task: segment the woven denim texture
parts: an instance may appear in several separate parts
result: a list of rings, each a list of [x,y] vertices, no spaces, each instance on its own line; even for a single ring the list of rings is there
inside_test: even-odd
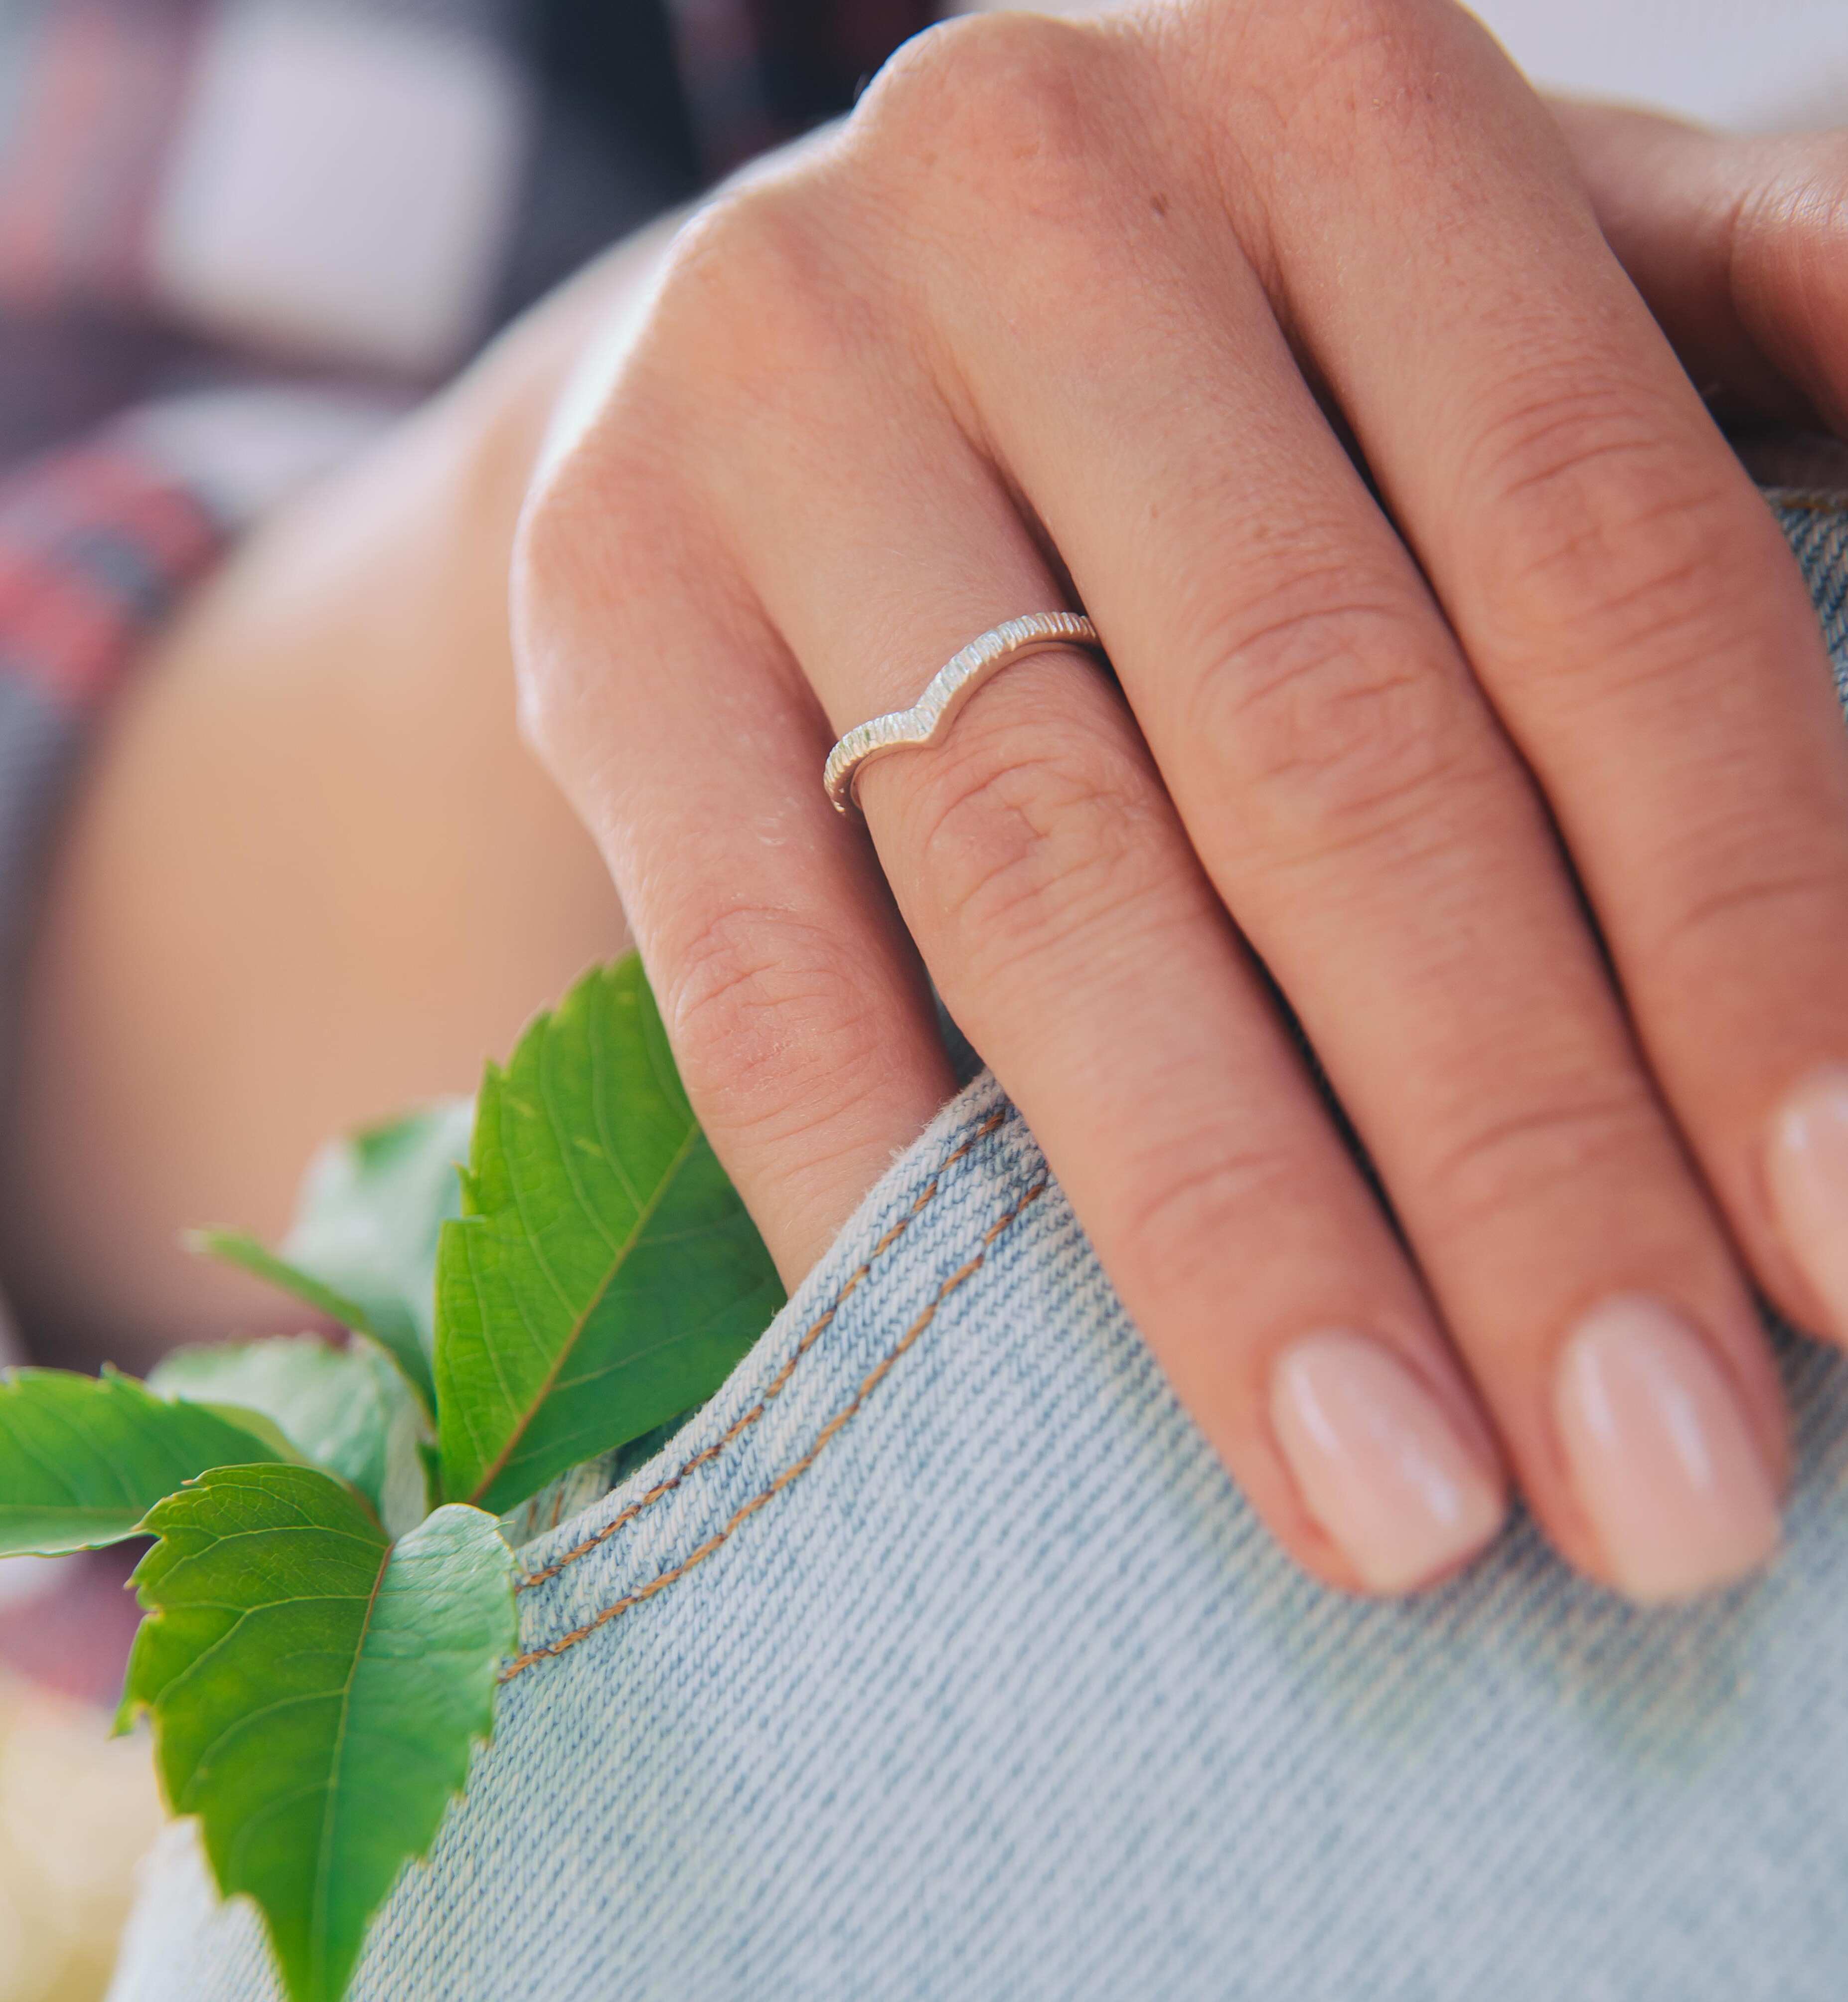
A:
[[[1848,1366],[1805,1343],[1783,1345],[1801,1453],[1784,1555],[1766,1578],[1693,1610],[1642,1613],[1571,1576],[1521,1522],[1463,1578],[1412,1603],[1364,1604],[1313,1585],[1277,1552],[1177,1407],[1111,1292],[1021,1120],[987,1079],[975,1083],[890,1174],[720,1397],[658,1460],[521,1555],[546,1581],[523,1595],[523,1647],[545,1650],[504,1690],[497,1733],[427,1865],[407,1873],[372,1939],[354,1994],[370,2002],[503,2002],[539,1995],[821,2001],[1250,1997],[1268,2002],[1823,2002],[1848,1988]],[[113,1993],[115,2002],[267,2002],[276,1993],[249,1910],[216,1909],[183,1828],[156,1854]],[[1782,509],[1848,686],[1848,521],[1832,507],[1792,500]],[[705,1453],[676,1487],[638,1507],[669,1474]]]

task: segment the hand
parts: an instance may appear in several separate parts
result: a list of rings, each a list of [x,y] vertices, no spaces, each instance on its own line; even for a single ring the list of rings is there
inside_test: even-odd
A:
[[[600,842],[649,965],[697,1109],[792,1279],[950,1090],[925,973],[1030,1120],[1109,1273],[1187,1407],[1288,1549],[1333,1583],[1391,1592],[1443,1575],[1494,1533],[1508,1468],[1570,1561],[1641,1599],[1673,1599],[1740,1575],[1771,1553],[1787,1459],[1780,1396],[1749,1282],[1808,1324],[1847,1331],[1848,752],[1811,607],[1781,536],[1609,246],[1560,128],[1473,20],[1440,0],[1203,1],[1076,23],[995,15],[933,31],[895,58],[846,126],[719,197],[686,231],[652,300],[614,335],[601,393],[530,501],[515,565],[515,635],[528,728]],[[829,810],[818,776],[839,731],[915,699],[958,647],[1006,616],[1080,604],[1098,623],[1121,689],[1080,654],[1021,661],[975,698],[943,743],[866,768],[863,822]],[[1766,262],[1767,292],[1709,298],[1683,168],[1658,188],[1681,234],[1652,274],[1747,382],[1822,393],[1810,267]],[[1400,1229],[1381,1213],[1281,1021],[1259,962],[1289,999],[1383,1182]],[[1808,366],[1763,334],[1781,310]],[[1617,145],[1588,112],[1581,150]]]

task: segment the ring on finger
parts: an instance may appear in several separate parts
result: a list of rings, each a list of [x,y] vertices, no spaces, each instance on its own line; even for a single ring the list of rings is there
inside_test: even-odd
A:
[[[858,774],[866,763],[897,751],[926,748],[937,741],[967,701],[1001,669],[1027,656],[1057,647],[1086,647],[1103,653],[1102,643],[1090,618],[1067,612],[1031,613],[1010,619],[989,630],[957,653],[932,679],[914,707],[873,718],[849,731],[833,745],[825,765],[823,783],[837,811],[846,813],[850,803],[857,806]]]

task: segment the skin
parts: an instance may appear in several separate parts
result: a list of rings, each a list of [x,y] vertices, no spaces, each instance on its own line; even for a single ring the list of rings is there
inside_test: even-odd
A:
[[[1689,380],[1775,414],[1838,415],[1848,361],[1830,304],[1848,160],[1837,141],[1731,143],[1623,113],[1539,106],[1472,22],[1442,5],[1371,3],[966,22],[911,45],[839,134],[797,148],[709,206],[661,263],[650,249],[548,309],[407,434],[257,537],[190,611],[113,729],[68,830],[33,970],[21,1114],[7,1139],[8,1274],[31,1322],[90,1353],[107,1331],[210,1334],[256,1311],[250,1297],[180,1264],[169,1233],[207,1217],[277,1229],[300,1160],[326,1131],[471,1079],[477,1057],[620,933],[605,867],[643,949],[699,1113],[792,1281],[949,1093],[923,969],[1030,1119],[1118,1286],[1194,1415],[1288,1549],[1332,1583],[1362,1582],[1302,1502],[1267,1416],[1271,1367],[1306,1331],[1358,1327],[1398,1355],[1582,1569],[1612,1574],[1564,1467],[1549,1389],[1566,1331],[1586,1306],[1638,1292],[1674,1303],[1701,1332],[1768,1465],[1783,1467],[1783,1415],[1747,1282],[1813,1326],[1825,1318],[1770,1216],[1759,1166],[1772,1111],[1797,1080],[1848,1055],[1848,761],[1807,598],[1780,539]],[[868,769],[863,824],[828,809],[818,773],[840,729],[912,699],[936,665],[999,617],[1080,599],[1104,632],[1121,693],[1079,657],[1023,662],[972,703],[944,746]],[[1255,953],[1288,995],[1384,1178],[1403,1239],[1351,1167],[1252,964]],[[531,481],[539,421],[590,331],[567,421]],[[510,727],[516,664],[522,721],[595,843],[542,784]],[[505,552],[530,483],[514,571],[514,657],[504,643]],[[1609,947],[1620,1001],[1575,896],[1562,841]],[[302,814],[331,772],[352,795]],[[405,838],[422,867],[382,877]]]
[[[144,1369],[174,1343],[300,1327],[302,1312],[237,1273],[190,1256],[181,1233],[216,1222],[281,1236],[305,1162],[327,1136],[476,1084],[485,1057],[506,1054],[524,1022],[588,963],[626,947],[622,911],[591,841],[515,731],[505,588],[513,527],[559,384],[611,301],[633,290],[658,253],[646,238],[591,270],[492,349],[463,378],[343,472],[267,521],[189,601],[111,712],[62,829],[29,970],[14,1104],[0,1167],[5,1287],[35,1355],[71,1365]]]

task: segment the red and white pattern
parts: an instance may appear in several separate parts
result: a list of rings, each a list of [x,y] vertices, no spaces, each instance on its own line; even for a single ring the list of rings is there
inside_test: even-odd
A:
[[[0,1062],[38,853],[89,719],[173,605],[243,525],[450,373],[509,312],[593,249],[765,144],[847,106],[858,78],[929,16],[917,0],[0,0]]]

